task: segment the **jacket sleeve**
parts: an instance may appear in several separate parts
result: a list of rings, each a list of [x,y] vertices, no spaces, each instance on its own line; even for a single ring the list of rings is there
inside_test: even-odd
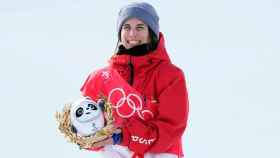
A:
[[[101,85],[99,78],[98,80],[99,76],[99,73],[100,75],[99,71],[95,71],[91,73],[87,78],[80,89],[81,92],[83,96],[85,96],[89,97],[94,100],[98,99],[99,95],[103,93],[102,90],[102,83]]]
[[[170,83],[160,94],[158,100],[159,102],[154,106],[158,106],[158,114],[153,120],[146,122],[141,120],[134,117],[128,120],[123,128],[123,136],[122,145],[128,146],[128,148],[136,153],[153,152],[157,153],[166,151],[173,145],[180,140],[185,130],[187,124],[188,112],[188,95],[184,75],[181,71],[178,76],[174,77]]]

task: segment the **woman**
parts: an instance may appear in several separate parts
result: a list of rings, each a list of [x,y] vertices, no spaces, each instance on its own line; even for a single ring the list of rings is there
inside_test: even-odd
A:
[[[126,118],[121,128],[121,139],[114,137],[95,144],[94,147],[105,146],[104,155],[108,157],[127,157],[168,158],[174,158],[183,157],[182,140],[182,136],[186,128],[188,115],[188,97],[184,74],[179,68],[172,64],[165,48],[163,35],[159,30],[159,18],[154,8],[149,3],[132,3],[122,8],[119,13],[117,24],[118,36],[118,40],[116,52],[111,58],[109,67],[117,71],[124,80],[125,80],[145,98],[146,102],[144,106],[153,113],[153,117],[145,120],[138,117],[134,117]],[[90,80],[94,80],[94,72],[88,78],[80,90],[84,96],[92,96],[91,84]]]

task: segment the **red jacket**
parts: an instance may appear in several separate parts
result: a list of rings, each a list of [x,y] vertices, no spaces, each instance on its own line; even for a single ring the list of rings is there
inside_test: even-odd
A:
[[[160,33],[160,40],[157,49],[143,56],[133,56],[125,54],[123,55],[114,55],[110,60],[110,67],[117,71],[124,80],[128,81],[130,78],[129,62],[133,65],[134,70],[133,83],[132,87],[135,89],[147,100],[143,108],[153,111],[154,117],[146,120],[136,116],[135,115],[129,118],[126,118],[122,129],[123,138],[121,145],[126,146],[137,155],[142,155],[146,152],[157,153],[170,153],[175,154],[181,157],[183,156],[182,143],[182,136],[187,126],[188,110],[188,96],[184,74],[180,69],[171,63],[165,48],[163,35]],[[81,89],[83,95],[91,96],[90,91],[86,90],[90,83],[89,80],[93,79],[94,72],[87,80]]]

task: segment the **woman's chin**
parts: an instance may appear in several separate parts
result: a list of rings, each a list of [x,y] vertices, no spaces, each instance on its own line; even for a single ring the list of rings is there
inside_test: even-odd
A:
[[[131,45],[127,46],[127,49],[133,48],[134,47],[138,45],[139,44],[135,45],[137,44],[133,45]]]
[[[142,44],[143,43],[132,43],[134,44],[130,43],[131,44],[126,43],[128,44],[124,45],[126,49],[129,49]]]

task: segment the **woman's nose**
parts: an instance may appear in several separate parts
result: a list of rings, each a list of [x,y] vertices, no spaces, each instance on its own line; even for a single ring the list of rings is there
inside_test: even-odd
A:
[[[129,32],[129,36],[136,36],[137,33],[135,29],[130,29]]]

